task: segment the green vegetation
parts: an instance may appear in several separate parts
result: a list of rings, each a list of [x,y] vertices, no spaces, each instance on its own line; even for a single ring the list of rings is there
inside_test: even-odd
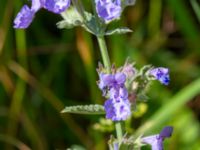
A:
[[[1,0],[0,5],[0,123],[0,149],[4,149],[9,150],[15,148],[26,150],[30,149],[37,150],[60,149],[65,149],[72,146],[77,147],[81,145],[86,148],[100,150],[106,149],[107,145],[107,141],[115,126],[107,120],[103,119],[104,115],[83,115],[65,114],[59,113],[67,106],[96,103],[103,104],[104,100],[96,84],[97,76],[96,68],[101,58],[98,46],[97,40],[90,34],[78,27],[73,29],[65,30],[56,29],[56,23],[61,20],[61,17],[46,11],[39,11],[30,27],[25,30],[17,30],[13,29],[13,20],[23,3],[19,0]],[[129,132],[135,132],[139,135],[144,132],[154,134],[161,130],[163,126],[168,125],[174,126],[174,131],[173,136],[165,141],[165,148],[171,150],[198,150],[200,146],[200,2],[196,0],[183,1],[179,0],[138,0],[135,6],[126,8],[121,20],[112,23],[109,28],[120,25],[129,27],[134,32],[122,35],[115,35],[109,36],[106,40],[111,58],[111,62],[115,62],[116,67],[123,65],[127,57],[136,62],[136,66],[140,67],[147,64],[152,64],[155,66],[162,66],[170,68],[170,72],[171,80],[170,85],[166,87],[155,83],[148,93],[149,98],[148,102],[140,104],[132,119],[127,121],[125,125]],[[83,1],[88,10],[92,10],[88,0]]]

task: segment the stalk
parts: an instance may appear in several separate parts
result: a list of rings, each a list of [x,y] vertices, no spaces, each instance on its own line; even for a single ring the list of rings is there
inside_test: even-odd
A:
[[[103,60],[104,67],[106,68],[107,72],[110,72],[111,66],[111,65],[109,57],[107,48],[104,36],[97,36],[98,43],[100,48],[101,55]]]
[[[111,65],[109,55],[108,56],[108,51],[105,40],[104,36],[97,36],[98,43],[100,48],[101,55],[103,60],[104,67],[105,67],[108,73],[110,73],[111,69]],[[115,125],[116,133],[118,141],[121,142],[121,141],[123,137],[122,122],[116,122]]]

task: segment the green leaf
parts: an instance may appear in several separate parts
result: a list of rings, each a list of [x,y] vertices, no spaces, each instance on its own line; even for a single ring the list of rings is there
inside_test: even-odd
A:
[[[92,115],[101,114],[105,114],[104,107],[102,105],[94,104],[94,105],[92,104],[90,105],[84,105],[72,106],[68,106],[64,108],[61,112],[62,113],[69,113],[84,114],[88,114]]]
[[[126,27],[122,27],[115,29],[107,31],[106,31],[105,35],[109,35],[118,34],[123,34],[127,33],[132,32],[132,30]]]
[[[58,22],[57,25],[58,28],[61,29],[65,28],[68,29],[78,26],[82,26],[87,31],[93,34],[95,34],[99,29],[97,27],[96,22],[94,16],[90,13],[86,11],[83,12],[83,14],[80,14],[74,7],[70,7],[72,8],[66,9],[68,10],[62,13],[61,14],[62,18],[63,16],[63,20]]]
[[[64,19],[64,20],[61,21],[57,23],[57,27],[61,29],[65,28],[70,29],[68,28],[72,28],[76,26],[81,26],[83,24],[83,20],[82,16],[80,16],[76,9],[72,7],[70,9],[66,9],[68,10],[62,13],[61,14]]]

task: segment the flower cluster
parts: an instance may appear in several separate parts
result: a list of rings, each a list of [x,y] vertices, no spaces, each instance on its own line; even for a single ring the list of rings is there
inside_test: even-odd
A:
[[[125,86],[126,79],[126,75],[124,73],[118,72],[119,73],[111,74],[99,73],[100,80],[98,84],[99,87],[102,91],[104,96],[108,95],[109,99],[105,102],[104,106],[106,113],[106,118],[115,121],[126,120],[131,114],[131,105],[128,99],[128,92]]]
[[[161,134],[157,134],[155,135],[149,136],[142,138],[142,143],[149,144],[151,145],[152,149],[153,150],[163,150],[163,142],[165,138],[167,138],[171,137],[173,131],[173,127],[169,126],[168,126],[164,128],[163,129],[160,133]]]
[[[98,16],[106,22],[109,22],[120,17],[122,11],[121,4],[121,0],[95,0],[96,5],[96,9]]]
[[[58,14],[66,10],[70,5],[70,0],[32,0],[32,5],[30,9],[27,5],[25,5],[23,6],[20,11],[17,15],[14,21],[14,28],[26,28],[30,25],[33,20],[34,17],[36,13],[39,9],[44,8],[54,13],[56,13]]]

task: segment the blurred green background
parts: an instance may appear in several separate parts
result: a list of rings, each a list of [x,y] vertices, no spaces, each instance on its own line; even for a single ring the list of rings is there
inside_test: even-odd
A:
[[[96,38],[80,28],[76,28],[68,30],[60,30],[56,28],[56,23],[61,20],[60,16],[51,13],[45,10],[40,10],[29,28],[25,30],[17,30],[13,29],[13,19],[24,3],[31,3],[24,0],[0,0],[0,117],[0,149],[42,150],[53,149],[65,149],[73,145],[77,144],[92,150],[101,150],[106,149],[110,134],[114,134],[112,124],[101,119],[105,117],[100,115],[94,116],[90,116],[66,114],[61,114],[60,111],[67,105],[75,105],[95,103],[102,104],[104,101],[96,84],[98,77],[95,69],[101,58]],[[169,86],[165,87],[157,82],[149,89],[148,96],[150,97],[148,103],[141,103],[138,107],[131,120],[127,121],[126,127],[129,132],[152,134],[159,132],[163,126],[168,125],[174,126],[174,131],[173,136],[169,139],[165,140],[165,148],[171,150],[200,150],[200,28],[200,0],[138,0],[135,6],[126,8],[120,21],[114,22],[108,27],[126,26],[132,29],[134,32],[124,35],[113,35],[106,38],[111,59],[117,66],[122,66],[127,57],[136,62],[136,66],[139,68],[147,64],[151,64],[155,66],[162,66],[170,68],[171,81]],[[91,9],[90,0],[84,0],[84,4],[89,12]]]

